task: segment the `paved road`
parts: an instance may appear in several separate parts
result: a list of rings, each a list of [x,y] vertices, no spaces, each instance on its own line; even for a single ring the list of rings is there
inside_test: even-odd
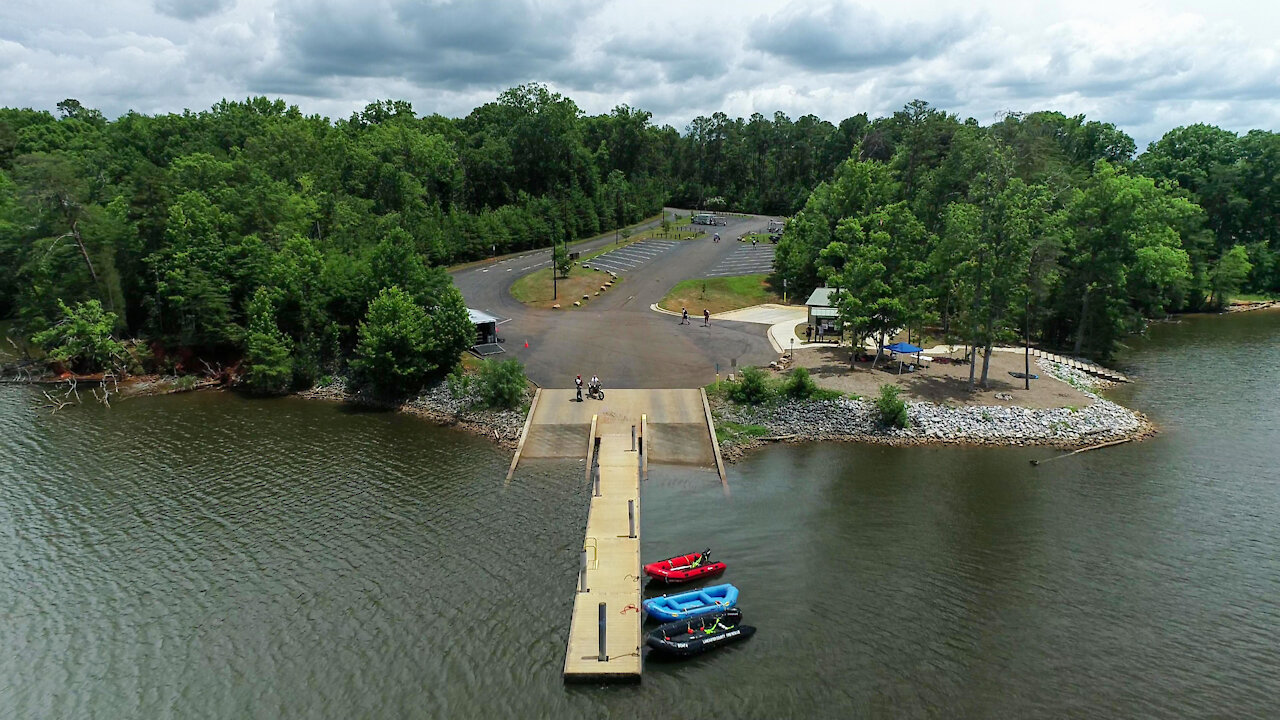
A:
[[[550,250],[541,250],[488,265],[455,272],[454,278],[469,306],[509,320],[498,329],[509,357],[515,357],[525,365],[528,376],[543,387],[570,387],[574,376],[598,374],[607,388],[669,388],[698,387],[714,380],[717,362],[723,375],[735,359],[740,366],[766,364],[776,356],[759,324],[714,321],[711,328],[702,328],[701,308],[690,308],[692,325],[678,325],[678,318],[653,312],[650,307],[680,280],[704,276],[739,249],[738,235],[765,228],[769,217],[759,216],[729,218],[728,226],[716,228],[723,239],[715,244],[709,238],[675,243],[618,273],[623,280],[582,309],[553,311],[530,308],[511,298],[509,287],[518,277],[550,264]],[[613,243],[612,237],[574,246],[575,250],[590,251]]]

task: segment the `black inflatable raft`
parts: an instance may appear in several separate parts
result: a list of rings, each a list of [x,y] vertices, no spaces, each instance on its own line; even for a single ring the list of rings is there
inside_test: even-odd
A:
[[[677,657],[697,655],[723,645],[749,638],[756,631],[756,627],[743,625],[741,611],[735,608],[725,612],[664,624],[649,633],[646,638],[646,644],[655,652]]]

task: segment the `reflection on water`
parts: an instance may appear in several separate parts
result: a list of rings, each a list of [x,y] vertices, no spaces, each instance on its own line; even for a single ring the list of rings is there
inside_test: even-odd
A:
[[[1280,687],[1280,450],[1280,315],[1258,313],[1156,326],[1124,359],[1137,384],[1116,390],[1118,399],[1148,412],[1164,430],[1156,439],[1031,468],[1027,460],[1046,451],[819,445],[770,447],[731,469],[729,499],[711,474],[653,465],[644,493],[643,536],[648,559],[711,546],[741,590],[746,621],[760,628],[754,639],[686,663],[649,663],[642,686],[610,688],[562,686],[560,674],[586,503],[580,462],[537,461],[504,485],[508,454],[479,439],[396,415],[348,412],[325,403],[198,394],[69,409],[49,418],[28,389],[0,386],[0,613],[0,717],[374,717],[821,716],[840,711],[889,715],[1004,716],[1269,715]]]

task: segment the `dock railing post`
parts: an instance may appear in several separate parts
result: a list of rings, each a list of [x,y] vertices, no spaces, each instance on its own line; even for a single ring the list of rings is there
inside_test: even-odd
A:
[[[636,538],[635,525],[635,514],[634,499],[628,499],[628,506],[629,528],[629,538]]]
[[[631,451],[635,452],[636,448],[636,426],[633,424],[631,427]]]
[[[601,497],[600,480],[600,472],[598,467],[595,468],[593,468],[594,487],[594,491],[593,493],[594,497]]]
[[[580,575],[579,592],[584,593],[588,591],[587,584],[587,563],[588,554],[586,548],[584,547],[581,553],[580,570]]]
[[[598,622],[599,626],[599,637],[598,662],[608,662],[608,657],[606,649],[606,603],[602,602],[599,605],[599,618]]]

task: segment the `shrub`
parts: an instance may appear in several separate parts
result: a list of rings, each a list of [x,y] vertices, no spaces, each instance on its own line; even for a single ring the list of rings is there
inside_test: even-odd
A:
[[[446,378],[446,384],[451,395],[455,399],[463,399],[468,395],[472,385],[472,376],[466,372],[465,368],[461,364],[450,372]]]
[[[64,365],[68,370],[79,373],[89,373],[120,368],[126,365],[125,347],[112,336],[111,332],[117,321],[117,316],[113,313],[104,311],[98,300],[88,300],[69,307],[61,300],[57,300],[61,317],[55,325],[33,335],[32,342],[47,350],[49,358]]]
[[[881,423],[887,426],[905,428],[909,426],[909,421],[906,404],[900,397],[900,389],[896,386],[889,384],[880,386],[880,394],[875,403],[879,413]]]
[[[567,246],[563,247],[556,245],[553,249],[554,262],[555,270],[559,277],[568,278],[572,266],[572,262],[568,251]]]
[[[791,371],[783,385],[783,392],[789,397],[795,399],[808,399],[813,397],[819,389],[807,370],[802,367],[797,367]]]
[[[747,367],[741,371],[738,382],[730,387],[728,391],[729,399],[736,403],[754,405],[767,401],[772,393],[767,377],[764,372],[757,368]]]
[[[525,395],[527,382],[523,367],[517,360],[512,359],[500,362],[486,360],[481,365],[479,375],[479,391],[482,401],[489,407],[512,409],[519,406]]]

